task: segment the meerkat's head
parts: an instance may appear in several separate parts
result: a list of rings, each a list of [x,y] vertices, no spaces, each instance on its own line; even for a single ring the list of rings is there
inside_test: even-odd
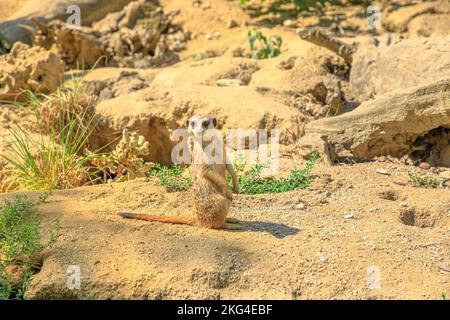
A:
[[[186,123],[190,135],[197,139],[202,140],[210,140],[211,137],[206,136],[205,133],[208,129],[214,129],[217,127],[217,122],[216,118],[214,118],[208,115],[193,115]],[[209,131],[211,134],[211,130]]]

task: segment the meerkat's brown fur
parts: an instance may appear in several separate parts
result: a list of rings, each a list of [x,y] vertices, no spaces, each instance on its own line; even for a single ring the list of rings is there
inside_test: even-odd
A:
[[[219,163],[207,164],[202,161],[199,164],[193,163],[190,168],[193,183],[194,195],[194,202],[196,210],[196,216],[192,217],[176,216],[162,216],[142,214],[126,213],[118,213],[125,218],[176,224],[185,224],[194,226],[218,229],[240,229],[240,227],[235,219],[227,219],[233,197],[232,193],[227,183],[226,176],[226,171],[229,171],[233,182],[233,188],[238,194],[239,186],[237,176],[231,165],[226,160],[224,164]],[[196,139],[202,139],[204,131],[208,129],[213,129],[217,127],[217,120],[208,115],[202,116],[197,115],[190,118],[187,123],[191,138]]]

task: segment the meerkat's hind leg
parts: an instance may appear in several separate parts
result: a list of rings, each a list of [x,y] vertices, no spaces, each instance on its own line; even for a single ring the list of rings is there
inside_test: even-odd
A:
[[[231,224],[237,224],[241,222],[237,219],[233,218],[227,218],[225,222]]]

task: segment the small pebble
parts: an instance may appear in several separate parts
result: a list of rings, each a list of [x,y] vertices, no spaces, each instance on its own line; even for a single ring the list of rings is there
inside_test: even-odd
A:
[[[284,27],[293,28],[297,27],[297,25],[296,21],[289,19],[288,19],[284,21],[283,24]]]
[[[239,26],[239,25],[235,20],[231,19],[230,19],[227,24],[227,28],[234,28]]]
[[[425,162],[421,162],[419,166],[420,168],[426,170],[430,169],[430,167],[431,167],[429,163]]]
[[[216,81],[216,83],[217,85],[222,87],[239,86],[241,85],[241,81],[238,79],[220,79]]]
[[[348,213],[344,215],[344,219],[350,219],[354,218],[354,215],[352,213]]]
[[[389,173],[389,171],[385,169],[377,169],[376,172],[383,175],[391,175],[391,173]]]
[[[299,203],[296,207],[296,208],[301,210],[305,208],[306,207],[304,203]]]

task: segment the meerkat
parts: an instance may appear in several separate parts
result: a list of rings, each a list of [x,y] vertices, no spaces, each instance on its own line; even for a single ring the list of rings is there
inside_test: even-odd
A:
[[[216,229],[226,229],[237,230],[241,229],[236,219],[227,218],[233,198],[232,193],[227,183],[226,176],[226,170],[230,173],[233,185],[233,190],[239,194],[239,183],[235,171],[226,157],[224,163],[218,163],[208,164],[203,161],[199,163],[193,162],[190,168],[193,185],[196,216],[191,217],[179,216],[161,216],[144,214],[124,213],[117,213],[124,218],[175,224],[184,224],[201,227]],[[193,142],[201,145],[202,150],[214,137],[204,135],[206,130],[217,128],[217,120],[209,115],[194,115],[186,123],[189,133],[190,138]]]

